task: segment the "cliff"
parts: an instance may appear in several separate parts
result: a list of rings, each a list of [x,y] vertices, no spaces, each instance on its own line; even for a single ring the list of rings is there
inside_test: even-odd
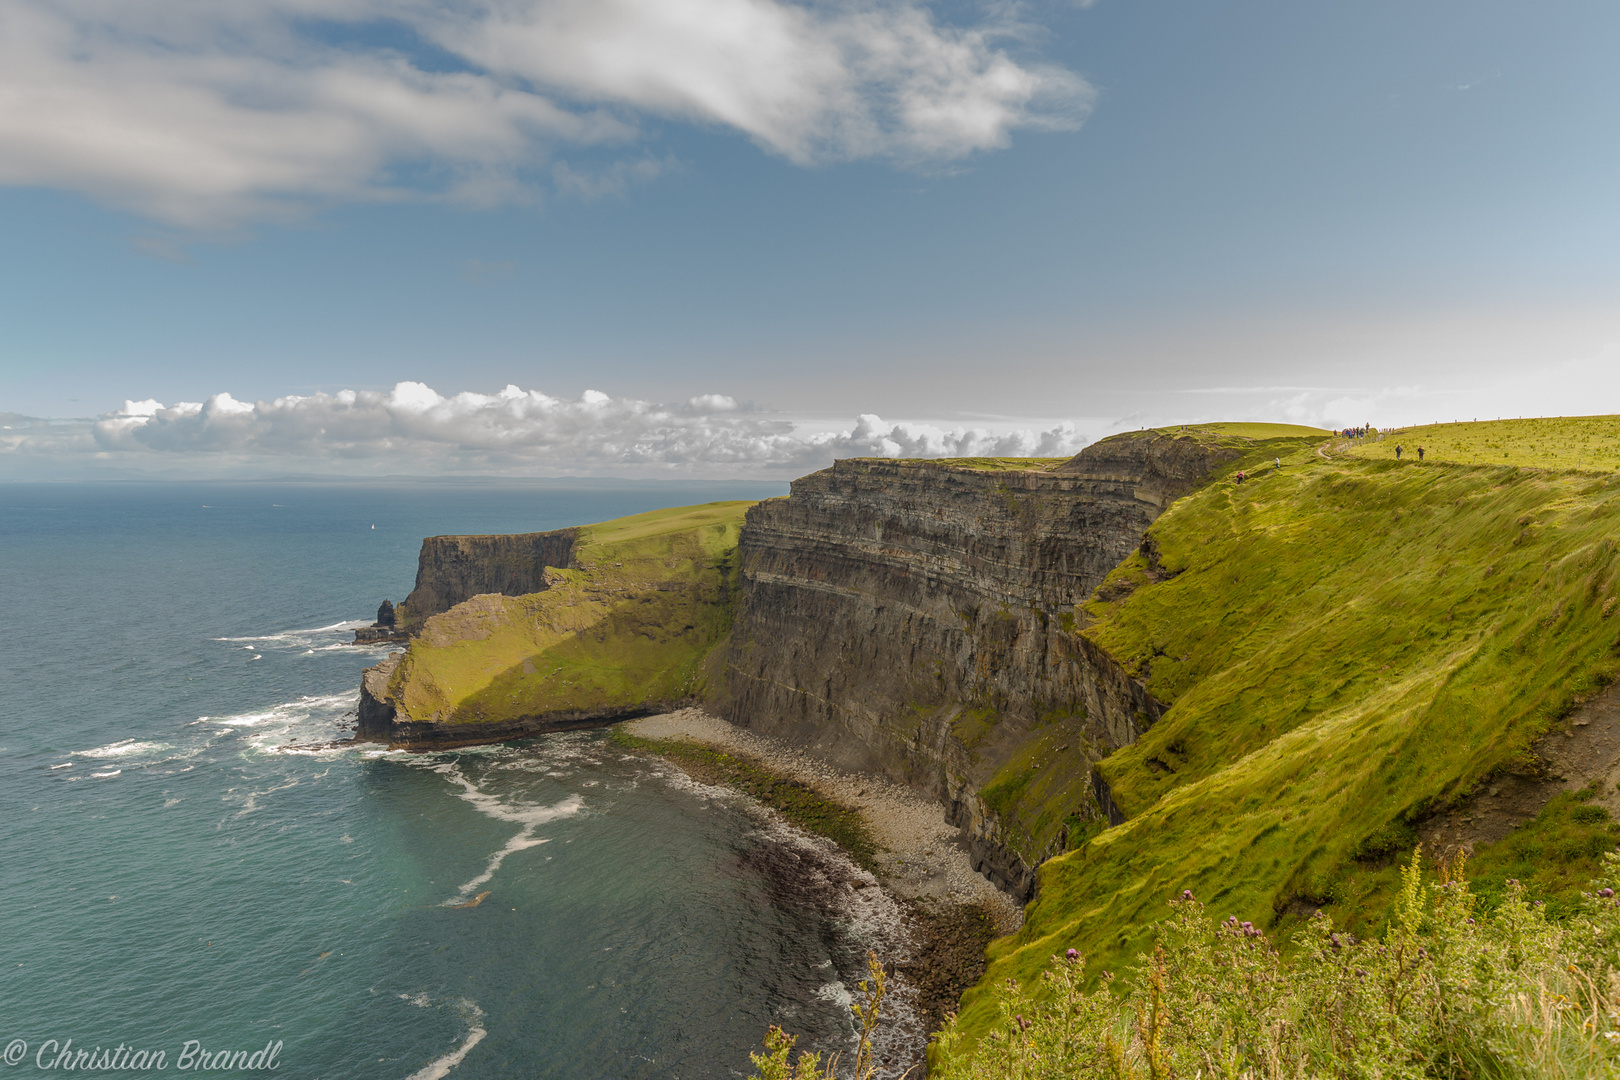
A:
[[[425,541],[416,591],[405,607],[410,619],[469,588],[499,583],[509,588],[534,587],[520,595],[480,592],[421,620],[406,651],[365,672],[356,738],[412,747],[466,745],[605,723],[680,707],[703,693],[709,681],[705,663],[730,629],[735,593],[734,552],[746,501],[658,511],[562,532],[515,537],[441,537]],[[542,565],[566,549],[569,568]],[[499,564],[480,568],[480,551]],[[523,578],[539,563],[539,577]]]
[[[1094,793],[1091,763],[1136,738],[1165,708],[1101,650],[1075,634],[1076,610],[1116,565],[1139,549],[1145,532],[1163,509],[1253,442],[1211,433],[1144,432],[1098,442],[1070,461],[1008,468],[985,462],[850,460],[794,482],[789,498],[764,501],[749,512],[739,548],[743,588],[726,667],[724,713],[734,724],[797,740],[844,767],[880,770],[937,797],[967,834],[978,868],[1019,896],[1032,893],[1035,865],[1099,827],[1108,816]]]
[[[580,530],[570,528],[547,532],[507,535],[436,536],[423,540],[414,587],[404,603],[404,623],[411,628],[418,628],[429,618],[482,593],[521,596],[547,589],[546,570],[572,568]]]

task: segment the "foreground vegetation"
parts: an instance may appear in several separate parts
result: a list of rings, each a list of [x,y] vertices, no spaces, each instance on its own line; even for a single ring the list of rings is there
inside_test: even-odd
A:
[[[548,569],[548,589],[530,596],[480,596],[427,620],[390,680],[389,697],[414,720],[455,723],[502,720],[548,712],[632,706],[646,702],[673,702],[701,694],[709,680],[705,663],[730,629],[736,589],[735,548],[745,512],[752,503],[739,501],[655,511],[579,529],[572,567]]]
[[[1461,877],[1425,884],[1416,852],[1402,875],[1389,930],[1379,938],[1360,940],[1320,913],[1297,931],[1289,953],[1279,951],[1265,932],[1232,915],[1218,920],[1189,891],[1172,901],[1151,948],[1117,984],[1110,974],[1091,987],[1079,952],[1054,956],[1032,987],[1008,979],[989,993],[997,1018],[972,1051],[954,1020],[935,1037],[931,1075],[944,1080],[1109,1080],[1447,1078],[1458,1080],[1571,1080],[1620,1076],[1620,857],[1607,853],[1597,881],[1566,920],[1553,921],[1516,881],[1489,912]],[[823,1080],[837,1068],[806,1054],[790,1067],[791,1038],[772,1028],[754,1080]],[[881,1012],[882,974],[875,966],[856,1013],[863,1027],[854,1076],[869,1078],[870,1026]]]
[[[1404,871],[1389,930],[1379,939],[1359,940],[1319,914],[1296,933],[1291,957],[1285,959],[1264,932],[1232,916],[1216,922],[1190,892],[1181,895],[1120,994],[1108,983],[1088,990],[1077,952],[1054,958],[1033,993],[1013,982],[993,993],[998,1020],[972,1057],[958,1052],[963,1034],[952,1024],[935,1044],[941,1080],[1218,1077],[1287,1080],[1298,1078],[1591,1078],[1620,1076],[1620,912],[1613,885],[1620,882],[1620,859],[1611,853],[1604,859],[1603,877],[1568,920],[1555,922],[1514,881],[1500,905],[1488,915],[1463,879],[1423,886],[1416,855]]]

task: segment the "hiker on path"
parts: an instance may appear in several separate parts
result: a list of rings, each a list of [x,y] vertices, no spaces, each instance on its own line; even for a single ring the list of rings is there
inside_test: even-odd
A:
[[[1417,449],[1417,452],[1420,462],[1423,460],[1425,453],[1424,447],[1419,446]]]
[[[1281,466],[1280,457],[1275,459],[1275,468],[1280,470]]]
[[[1395,448],[1395,455],[1398,462],[1401,458],[1402,454],[1402,447],[1398,444]]]

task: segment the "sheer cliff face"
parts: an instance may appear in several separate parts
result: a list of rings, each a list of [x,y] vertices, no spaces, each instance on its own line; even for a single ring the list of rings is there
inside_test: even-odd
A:
[[[546,589],[545,568],[572,568],[578,528],[539,533],[504,535],[437,536],[423,540],[415,586],[404,603],[406,624],[417,628],[427,619],[479,594],[493,593],[519,597]]]
[[[733,723],[797,739],[846,767],[879,769],[939,797],[972,839],[987,872],[1017,893],[1031,890],[1035,862],[1064,846],[1068,832],[1101,813],[1089,782],[1090,761],[1135,737],[1163,708],[1074,631],[1074,611],[1114,566],[1136,549],[1157,514],[1217,464],[1215,452],[1188,439],[1146,434],[1114,438],[1053,469],[988,471],[949,463],[848,460],[794,483],[790,497],[763,502],[749,512],[739,548],[744,585],[727,666],[725,710]]]

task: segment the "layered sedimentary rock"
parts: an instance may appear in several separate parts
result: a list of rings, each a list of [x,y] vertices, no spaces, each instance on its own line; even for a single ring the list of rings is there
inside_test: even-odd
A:
[[[405,624],[417,628],[427,619],[477,595],[492,593],[518,597],[546,589],[546,568],[566,569],[572,566],[579,529],[573,528],[530,534],[438,536],[423,540],[415,586],[403,604]]]
[[[800,741],[845,767],[878,769],[934,795],[968,834],[981,869],[1012,891],[1028,896],[1034,885],[1033,866],[1095,820],[1116,817],[1102,787],[1094,791],[1090,762],[1138,736],[1164,709],[1105,654],[1075,632],[1076,609],[1119,562],[1138,549],[1147,528],[1169,503],[1190,489],[1229,453],[1186,436],[1146,433],[1105,440],[1058,467],[1003,469],[949,462],[849,460],[795,482],[790,497],[763,502],[749,512],[741,540],[742,593],[726,670],[726,714],[734,723]]]

